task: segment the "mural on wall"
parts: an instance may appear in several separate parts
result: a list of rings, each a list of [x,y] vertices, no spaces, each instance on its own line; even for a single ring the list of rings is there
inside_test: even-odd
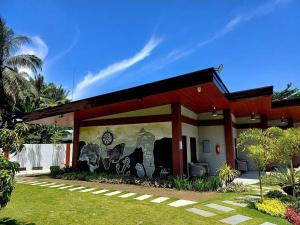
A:
[[[55,166],[60,166],[64,164],[65,151],[64,146],[63,144],[53,144],[53,148],[52,161],[52,165]]]
[[[28,155],[27,155],[30,162],[32,166],[32,169],[42,169],[41,164],[42,157],[41,148],[41,144],[37,144],[33,145],[33,143],[28,149]]]
[[[123,125],[107,127],[99,127],[81,128],[80,133],[80,150],[79,161],[85,163],[91,172],[97,171],[106,171],[119,174],[120,175],[134,175],[140,177],[149,177],[170,174],[171,170],[172,160],[171,150],[172,144],[170,136],[171,136],[171,129],[169,124],[165,123],[162,123],[155,126],[147,124]],[[86,168],[84,165],[80,168]],[[157,139],[156,135],[160,138],[161,139]],[[156,143],[166,143],[164,144],[158,144]]]

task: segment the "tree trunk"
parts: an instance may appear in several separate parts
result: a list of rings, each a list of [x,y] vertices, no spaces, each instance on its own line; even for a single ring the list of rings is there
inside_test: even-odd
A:
[[[291,171],[291,183],[293,191],[293,196],[296,197],[295,181],[295,177],[294,173],[293,162],[292,157],[290,161],[290,165],[291,169],[290,167]]]
[[[263,192],[262,187],[261,174],[261,170],[260,169],[258,170],[259,180],[260,192],[261,202],[263,202]]]

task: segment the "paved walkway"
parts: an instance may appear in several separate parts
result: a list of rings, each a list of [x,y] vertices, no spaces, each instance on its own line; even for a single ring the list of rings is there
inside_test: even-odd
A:
[[[154,204],[161,204],[166,203],[168,206],[177,208],[180,207],[186,207],[186,211],[197,215],[203,217],[213,217],[219,215],[224,215],[223,219],[220,219],[220,224],[224,224],[237,225],[244,222],[249,221],[252,219],[251,217],[239,214],[228,216],[225,214],[229,212],[234,212],[236,207],[245,207],[248,205],[239,201],[244,200],[247,198],[254,199],[258,196],[251,195],[245,196],[241,196],[238,201],[225,200],[221,202],[216,202],[210,203],[200,207],[204,207],[202,208],[191,207],[191,205],[195,205],[197,202],[183,199],[173,200],[167,197],[148,195],[150,194],[127,193],[122,191],[116,190],[101,189],[81,186],[77,186],[58,183],[60,184],[53,183],[43,182],[31,180],[24,180],[18,179],[15,183],[21,184],[25,184],[29,185],[36,186],[46,187],[59,190],[68,190],[72,192],[90,193],[96,195],[101,194],[108,197],[112,197],[115,196],[121,198],[132,198],[138,201],[148,201]],[[268,222],[265,222],[260,225],[276,225]]]

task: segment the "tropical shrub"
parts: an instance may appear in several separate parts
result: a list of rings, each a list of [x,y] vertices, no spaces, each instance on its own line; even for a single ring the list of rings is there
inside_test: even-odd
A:
[[[1,169],[0,172],[0,208],[4,208],[10,200],[11,193],[12,193],[14,186],[13,176],[10,171]]]
[[[294,203],[293,201],[292,207],[299,213],[300,213],[300,200],[298,197],[297,199]]]
[[[227,184],[232,182],[238,175],[238,171],[234,169],[233,169],[228,165],[225,163],[218,168],[217,173],[222,184],[227,185]]]
[[[212,177],[199,178],[192,182],[192,189],[195,191],[205,192],[208,191],[216,191],[221,185],[220,179],[219,178],[215,176],[210,176]]]
[[[281,185],[286,184],[291,185],[292,183],[292,174],[290,169],[288,168],[282,170],[274,172],[270,172],[270,173],[263,176],[263,183],[270,185]],[[300,182],[300,170],[298,170],[294,172],[295,182],[298,183]]]
[[[262,202],[257,202],[255,205],[256,209],[267,214],[274,216],[283,217],[285,214],[287,206],[287,204],[277,199],[266,199]]]
[[[231,182],[233,183],[229,183],[228,185],[217,189],[218,192],[226,193],[230,193],[232,192],[236,193],[241,192],[247,192],[248,190],[248,188],[242,183],[237,183]]]
[[[175,188],[179,190],[192,190],[192,185],[190,181],[189,181],[187,177],[182,176],[178,176],[173,179],[174,185]]]
[[[298,212],[293,208],[288,208],[286,211],[285,215],[289,222],[293,224],[294,225],[300,225],[300,213]]]
[[[294,197],[289,195],[283,194],[281,191],[275,190],[271,191],[269,191],[265,196],[270,199],[277,199],[283,202],[289,203],[293,203],[296,202],[297,198]]]

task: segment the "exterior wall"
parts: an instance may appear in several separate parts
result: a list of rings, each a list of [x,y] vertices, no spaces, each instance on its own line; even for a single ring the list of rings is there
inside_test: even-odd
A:
[[[162,122],[158,123],[148,123],[124,125],[101,126],[85,127],[81,127],[79,137],[81,148],[79,158],[79,162],[86,163],[92,172],[96,170],[106,171],[116,173],[123,175],[136,175],[140,177],[148,176],[159,175],[162,170],[171,172],[172,168],[168,168],[169,163],[172,163],[172,127],[171,122]],[[106,134],[113,135],[106,138],[113,137],[112,142],[108,141],[108,142],[103,141],[103,138]],[[162,162],[165,157],[170,157],[169,162]]]
[[[26,173],[41,172],[50,172],[50,166],[58,166],[63,167],[66,163],[66,154],[67,144],[25,144],[25,149],[21,152],[15,155],[13,154],[9,157],[11,161],[15,161],[19,163],[21,168],[24,169],[26,168]],[[72,149],[72,144],[69,144],[71,149]],[[70,154],[72,154],[71,150]],[[72,158],[70,155],[70,159]]]
[[[196,148],[197,158],[199,161],[199,154],[200,156],[199,149],[199,133],[198,128],[197,126],[189,125],[191,124],[182,123],[182,135],[187,137],[187,163],[189,164],[191,161],[191,157],[190,138],[192,137],[196,138]]]
[[[199,153],[200,153],[199,161],[203,161],[208,163],[210,168],[210,171],[211,175],[215,175],[217,170],[219,166],[226,162],[226,152],[225,135],[224,126],[201,126],[198,128],[199,134],[200,149]],[[209,153],[205,153],[203,148],[203,144],[201,143],[205,140],[209,140],[210,144],[210,151]],[[219,145],[221,150],[220,154],[217,154],[215,150],[216,145]]]

